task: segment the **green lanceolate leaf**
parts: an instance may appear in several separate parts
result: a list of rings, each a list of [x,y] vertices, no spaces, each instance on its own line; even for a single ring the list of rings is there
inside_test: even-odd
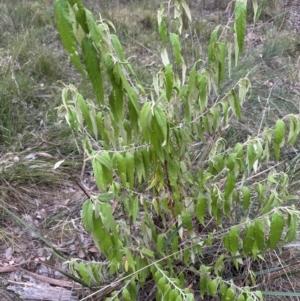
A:
[[[237,301],[245,301],[245,298],[243,294],[241,294],[237,297]]]
[[[178,35],[174,33],[170,33],[170,38],[169,36],[172,45],[173,53],[175,60],[176,63],[179,67],[183,59],[181,55],[180,44],[179,37]]]
[[[132,152],[126,152],[125,157],[125,161],[126,169],[128,180],[130,187],[130,189],[133,189],[134,181],[135,163],[134,156],[130,153]]]
[[[296,141],[297,137],[299,133],[298,124],[299,122],[297,118],[293,116],[292,115],[290,119],[289,134],[288,139],[288,143],[293,145]]]
[[[152,131],[151,126],[153,114],[152,116],[151,105],[151,103],[150,102],[146,102],[143,106],[141,111],[141,115],[140,120],[143,134],[144,138],[148,143],[149,139],[149,132]]]
[[[200,223],[204,226],[205,226],[205,223],[204,218],[206,213],[207,207],[207,200],[205,196],[206,195],[199,195],[196,206],[196,215]]]
[[[96,158],[92,160],[92,164],[95,180],[99,189],[101,190],[105,190],[106,187],[105,182],[103,178],[103,169],[101,164],[97,158]]]
[[[82,95],[78,93],[77,96],[77,102],[79,106],[83,116],[84,120],[87,125],[90,132],[90,133],[94,133],[95,137],[97,137],[97,131],[95,134],[94,130],[93,125],[91,118],[90,112],[88,106],[85,101]]]
[[[142,152],[138,150],[134,152],[134,166],[136,170],[137,176],[139,183],[141,183],[143,178],[145,179],[145,172],[143,159]]]
[[[209,63],[214,63],[216,59],[217,48],[218,34],[218,33],[220,26],[219,24],[214,30],[211,35],[210,40],[208,51],[208,59]]]
[[[168,35],[167,22],[167,18],[164,14],[161,19],[161,21],[158,25],[159,34],[161,39],[163,43],[164,48],[167,44],[168,40]]]
[[[77,266],[77,269],[83,281],[89,286],[91,282],[91,278],[88,271],[87,267],[84,262],[80,262]]]
[[[256,220],[253,227],[254,227],[253,230],[254,238],[256,242],[258,249],[261,250],[264,246],[265,242],[265,238],[264,227],[261,220]]]
[[[207,74],[204,72],[202,72],[197,75],[197,80],[199,92],[199,96],[200,102],[199,101],[200,108],[200,112],[203,113],[206,109],[207,107],[208,95],[207,91],[208,87],[207,78]]]
[[[244,46],[244,40],[246,33],[246,6],[244,1],[240,0],[238,0],[235,5],[235,34],[236,42],[238,46],[238,56],[243,52]]]
[[[87,199],[84,203],[82,207],[82,221],[84,226],[86,230],[91,232],[94,230],[93,221],[94,215],[93,204],[91,200]]]
[[[97,25],[94,19],[92,12],[86,9],[85,8],[86,18],[86,22],[88,26],[89,31],[89,35],[93,41],[97,48],[102,53],[107,53],[108,49],[108,47],[105,42],[106,42],[104,38],[102,25],[101,24]]]
[[[298,225],[298,218],[296,214],[290,214],[289,212],[288,223],[288,230],[285,237],[284,242],[287,243],[294,241],[297,237]]]
[[[130,208],[131,214],[130,214],[132,217],[133,224],[135,224],[138,216],[139,208],[139,200],[137,196],[135,197],[131,200],[130,201]]]
[[[214,297],[215,296],[217,295],[217,291],[218,285],[219,284],[217,279],[214,279],[210,281],[207,287],[208,289],[208,293],[209,295]]]
[[[252,250],[255,239],[254,238],[254,229],[253,225],[251,225],[246,228],[243,240],[243,252],[244,256],[247,256]]]
[[[277,246],[280,240],[283,230],[285,223],[284,218],[281,212],[277,211],[279,212],[274,213],[271,219],[271,223],[269,237],[269,241],[268,241],[270,249],[275,249]]]
[[[188,211],[184,211],[181,216],[182,221],[184,228],[188,229],[186,230],[191,230],[193,226],[192,221],[191,215]]]
[[[248,210],[250,203],[250,195],[251,197],[250,189],[248,187],[244,186],[242,187],[243,203],[243,208],[244,210]]]
[[[81,0],[77,0],[76,2],[78,10],[77,9],[76,16],[76,20],[80,25],[86,34],[90,33],[86,22],[86,18],[85,9],[83,4]],[[70,4],[70,1],[69,2]]]
[[[132,301],[132,299],[130,293],[127,288],[124,288],[122,292],[122,297],[124,301]]]
[[[174,79],[174,75],[173,71],[172,66],[173,65],[169,64],[165,66],[165,74],[164,72],[165,78],[166,96],[166,97],[169,102],[172,96],[173,85]]]
[[[124,54],[123,48],[117,36],[113,34],[111,34],[111,39],[116,52],[116,53],[121,61],[124,62],[126,61]]]
[[[120,178],[123,186],[126,186],[126,167],[125,158],[118,152],[114,153],[114,154],[112,158],[114,168],[117,170],[118,175]]]
[[[219,66],[218,71],[219,71],[218,78],[218,85],[220,88],[220,84],[223,82],[225,73],[225,65],[227,49],[225,43],[223,43],[219,42],[218,45],[219,54],[218,58],[219,62]]]
[[[114,218],[112,214],[112,208],[110,204],[111,203],[106,202],[101,204],[100,209],[101,218],[105,228],[112,231],[116,230],[116,223]]]
[[[247,146],[247,155],[248,171],[249,173],[252,169],[255,162],[257,158],[256,150],[255,149],[253,145],[254,144],[248,143]]]
[[[202,275],[201,274],[200,281],[200,294],[201,298],[203,298],[205,293],[207,290],[208,285],[210,281],[210,278],[208,276]]]
[[[57,24],[57,28],[63,44],[72,62],[81,74],[84,74],[84,70],[83,70],[81,62],[77,52],[77,43],[75,35],[73,31],[73,27],[69,9],[69,5],[67,1],[63,0],[56,0],[54,4],[54,10]]]
[[[196,87],[196,63],[195,63],[191,70],[189,74],[188,89],[188,97],[187,101],[188,103],[190,99],[193,94],[194,91]]]
[[[101,70],[100,69],[100,61],[99,56],[91,38],[85,36],[82,40],[82,47],[83,57],[87,72],[95,93],[98,103],[104,104],[104,90]]]
[[[193,21],[192,20],[190,9],[188,5],[185,0],[181,0],[179,1],[183,8],[185,12],[187,17],[188,17],[189,21]]]
[[[164,234],[159,234],[157,237],[157,249],[159,252],[163,250],[164,242],[165,244],[165,239],[163,235]]]
[[[228,200],[232,192],[235,187],[236,181],[236,179],[233,172],[230,172],[227,177],[226,179],[225,190],[224,199],[227,200]]]
[[[283,142],[285,133],[285,124],[283,120],[277,120],[276,123],[274,133],[274,143],[279,145]]]
[[[177,182],[178,176],[180,172],[178,164],[175,163],[178,163],[173,161],[173,160],[171,160],[167,162],[167,168],[169,180],[172,187],[177,188]]]
[[[150,156],[149,149],[145,148],[142,148],[141,152],[142,152],[144,166],[145,174],[145,179],[146,181],[149,177],[150,171]]]
[[[108,151],[103,151],[97,156],[97,160],[108,169],[111,170],[112,168],[112,161],[110,155]]]
[[[240,102],[234,90],[231,90],[231,93],[229,93],[228,98],[229,103],[234,115],[240,120],[242,119],[241,109],[240,106]]]
[[[234,289],[230,288],[229,288],[226,293],[226,295],[225,300],[228,301],[234,301],[235,293]]]
[[[234,255],[237,253],[238,249],[239,232],[239,228],[235,226],[230,229],[230,231],[224,237],[224,247],[228,250]]]
[[[163,144],[164,146],[167,142],[167,136],[168,132],[167,121],[166,116],[164,112],[160,107],[156,106],[154,110],[154,114],[155,120],[156,120],[162,134],[163,138]]]
[[[227,102],[226,101],[222,101],[221,103],[223,112],[222,111],[223,117],[223,124],[225,127],[228,123],[228,115],[229,107]]]
[[[100,134],[102,140],[106,141],[105,142],[104,144],[109,145],[110,140],[106,129],[104,128],[104,124],[102,112],[98,112],[95,118],[96,120],[96,122],[97,128]]]

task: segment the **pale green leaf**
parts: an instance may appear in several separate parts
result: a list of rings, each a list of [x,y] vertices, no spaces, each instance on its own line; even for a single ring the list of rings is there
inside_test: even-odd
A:
[[[293,241],[297,238],[298,230],[298,218],[296,214],[290,214],[289,212],[288,225],[288,230],[286,234],[285,239],[284,238],[285,243],[288,243]]]
[[[78,93],[77,96],[77,102],[82,113],[84,120],[88,127],[89,131],[95,135],[96,138],[97,136],[97,131],[95,134],[94,130],[93,123],[91,119],[91,117],[88,106],[85,101],[82,95]]]
[[[135,225],[138,215],[139,209],[139,200],[137,196],[129,200],[131,203],[130,209],[131,209],[130,215],[132,216],[133,225]]]
[[[223,82],[225,73],[225,66],[227,50],[226,48],[226,44],[221,42],[218,42],[218,58],[219,62],[218,75],[218,87]]]
[[[91,283],[91,278],[89,274],[86,266],[84,262],[80,262],[77,266],[78,267],[76,267],[83,281],[89,286]]]
[[[182,222],[184,227],[188,230],[191,230],[193,227],[191,215],[188,211],[184,211],[181,215]]]
[[[147,180],[149,178],[150,170],[150,154],[148,149],[146,148],[142,148],[141,152],[142,152],[144,166],[145,174],[145,178],[146,176],[145,180]]]
[[[190,9],[188,5],[185,0],[180,0],[180,4],[181,4],[190,22],[191,20],[192,22],[192,19]]]
[[[77,48],[77,43],[75,35],[73,31],[72,21],[71,19],[68,2],[64,0],[56,0],[54,4],[54,11],[56,19],[57,28],[63,44],[72,62],[79,72],[84,73],[80,59],[78,55]]]
[[[92,164],[94,175],[95,180],[99,189],[101,190],[105,190],[106,188],[106,186],[103,177],[103,171],[101,163],[97,159],[93,159],[92,162]]]
[[[141,126],[143,134],[145,140],[148,141],[149,137],[149,131],[153,130],[151,128],[152,118],[153,116],[151,110],[151,104],[150,102],[146,102],[143,106],[141,112],[141,116],[140,118],[141,122]]]
[[[157,249],[159,252],[163,250],[164,245],[165,241],[165,239],[163,235],[164,234],[159,234],[157,237],[157,241],[156,246],[157,244]]]
[[[88,199],[83,203],[82,208],[82,221],[84,226],[86,230],[91,232],[94,230],[93,221],[94,217],[93,204],[91,200]]]
[[[254,229],[253,225],[251,225],[246,228],[243,240],[243,254],[244,256],[248,256],[249,253],[252,252],[253,245],[255,241],[254,236]]]
[[[226,293],[226,295],[225,300],[228,301],[234,301],[235,294],[235,290],[234,292],[233,288],[229,288]]]
[[[113,231],[116,229],[116,223],[114,218],[112,214],[112,206],[107,202],[100,204],[100,212],[103,224],[106,229]]]
[[[247,164],[248,172],[250,172],[253,167],[254,164],[257,158],[256,152],[254,147],[253,144],[249,143],[247,145]]]
[[[113,34],[110,35],[112,42],[112,43],[115,49],[116,53],[121,61],[124,62],[126,61],[124,54],[123,48],[117,36]]]
[[[217,48],[218,34],[220,26],[219,24],[213,31],[211,35],[210,40],[208,51],[208,59],[209,63],[214,63],[216,59]]]
[[[163,141],[162,139],[164,146],[167,142],[167,134],[168,130],[167,125],[167,121],[166,116],[164,112],[160,107],[156,106],[154,110],[154,119],[156,120],[162,134],[163,138]]]
[[[207,74],[204,72],[202,72],[197,75],[197,81],[199,92],[199,97],[200,103],[199,101],[200,108],[200,112],[203,113],[206,109],[207,107],[208,95],[207,91],[208,89]]]
[[[130,293],[127,288],[123,288],[122,293],[122,297],[124,301],[132,301],[132,299]]]
[[[114,194],[110,192],[105,192],[98,195],[98,200],[101,202],[108,202],[114,199]]]
[[[131,152],[126,152],[125,157],[125,161],[126,169],[128,180],[130,187],[130,189],[133,189],[134,183],[134,177],[135,167],[138,171],[138,169],[135,165],[135,162],[134,157]]]
[[[116,170],[121,181],[123,186],[126,186],[126,166],[125,159],[121,153],[117,152],[115,152],[112,158],[113,166]]]
[[[275,213],[274,213],[271,219],[270,231],[269,236],[269,241],[268,241],[270,249],[275,249],[277,246],[280,240],[283,230],[285,223],[284,218],[281,212],[279,211]]]
[[[112,161],[110,155],[108,151],[103,151],[97,156],[97,160],[109,170],[113,169],[112,168]]]
[[[235,16],[235,39],[238,46],[238,57],[243,52],[244,46],[244,41],[246,33],[246,22],[247,14],[245,2],[241,0],[238,0],[235,5],[235,12],[234,10]]]
[[[103,28],[102,24],[97,25],[94,19],[93,14],[92,12],[87,9],[85,9],[86,21],[89,31],[89,35],[100,52],[100,50],[103,50],[105,42],[104,44],[103,42],[104,40],[103,33]],[[108,50],[108,47],[105,49]]]
[[[242,119],[241,109],[240,106],[240,102],[234,90],[230,90],[232,91],[228,94],[227,98],[234,115],[240,120]]]
[[[243,294],[241,294],[238,296],[236,301],[245,301],[245,298]]]
[[[181,55],[181,53],[179,37],[178,35],[174,33],[170,33],[170,38],[169,36],[172,45],[173,53],[175,60],[176,64],[179,66],[181,63],[183,59]]]
[[[158,28],[159,34],[164,46],[165,47],[168,41],[168,35],[167,22],[167,18],[164,14],[161,19],[161,22],[158,24]]]
[[[230,231],[224,237],[224,247],[228,250],[234,255],[237,253],[238,249],[239,232],[239,228],[235,226],[233,227],[231,227]]]
[[[265,241],[265,234],[264,227],[261,221],[260,220],[256,220],[254,224],[253,232],[256,243],[259,250],[260,250],[264,247]]]
[[[188,102],[189,100],[193,94],[194,91],[196,87],[196,63],[195,63],[192,68],[189,74],[188,85]],[[185,92],[183,88],[181,92]]]
[[[250,195],[251,197],[250,189],[248,187],[244,186],[242,187],[243,203],[243,208],[244,210],[248,210],[249,209],[250,201]]]
[[[284,139],[285,131],[285,124],[283,120],[277,120],[276,123],[274,133],[274,144],[281,146],[282,143]]]
[[[290,119],[289,134],[288,139],[288,143],[293,145],[296,141],[298,134],[299,134],[297,128],[297,120],[293,115]]]
[[[234,188],[235,188],[236,180],[235,176],[233,172],[230,172],[227,176],[225,186],[225,190],[224,199],[227,200],[228,200]]]
[[[173,65],[169,64],[165,66],[165,71],[164,75],[165,77],[165,81],[166,97],[169,102],[172,96],[173,85],[174,79],[174,75],[173,71],[172,66]]]
[[[144,164],[143,160],[143,156],[141,152],[142,151],[135,151],[134,154],[134,163],[136,171],[137,176],[139,183],[141,183],[143,178],[146,179],[145,172]]]
[[[217,294],[218,284],[219,284],[217,279],[215,279],[211,280],[208,284],[207,288],[208,290],[208,294],[211,296],[216,296]]]
[[[84,61],[88,75],[94,91],[98,102],[99,104],[103,104],[104,102],[104,91],[102,75],[100,68],[100,61],[99,57],[92,40],[88,37],[84,37],[82,40],[82,45],[81,43],[82,48],[83,56]]]
[[[208,285],[210,281],[210,278],[204,275],[203,274],[200,278],[200,294],[201,298],[203,298],[205,293],[207,290]]]

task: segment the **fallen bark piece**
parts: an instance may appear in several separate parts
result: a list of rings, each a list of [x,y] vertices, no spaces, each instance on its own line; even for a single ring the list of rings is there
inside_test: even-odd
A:
[[[54,301],[78,301],[78,298],[74,294],[76,293],[61,287],[46,286],[30,283],[19,282],[15,284],[8,286],[7,289],[13,291],[20,296],[21,300],[33,300]]]

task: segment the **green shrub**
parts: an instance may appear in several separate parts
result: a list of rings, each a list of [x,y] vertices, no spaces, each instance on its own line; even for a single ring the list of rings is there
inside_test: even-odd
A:
[[[191,20],[190,9],[184,0],[171,0],[175,16],[172,20],[168,5],[162,5],[158,12],[158,30],[162,42],[161,55],[163,67],[153,76],[152,89],[145,89],[127,60],[117,36],[110,32],[115,29],[110,22],[102,20],[96,23],[91,12],[86,9],[80,0],[56,0],[55,9],[58,31],[71,60],[84,77],[88,77],[94,89],[95,100],[84,99],[74,85],[66,86],[63,91],[63,105],[58,109],[71,128],[82,137],[83,147],[93,167],[95,179],[100,192],[86,200],[82,209],[83,224],[93,237],[96,246],[109,263],[108,272],[117,279],[115,283],[119,285],[107,300],[136,300],[145,283],[150,280],[157,285],[156,300],[194,300],[199,296],[209,296],[225,300],[262,300],[262,293],[247,286],[238,285],[234,280],[237,274],[249,284],[255,284],[255,273],[247,267],[248,260],[263,260],[267,250],[273,250],[296,238],[299,212],[288,203],[296,197],[289,194],[288,174],[266,167],[271,157],[280,160],[280,150],[286,143],[294,144],[300,131],[300,119],[298,115],[289,115],[277,121],[273,128],[266,128],[258,137],[249,137],[230,148],[223,137],[234,118],[242,119],[241,108],[251,90],[251,83],[246,76],[240,78],[226,91],[219,95],[219,89],[225,76],[229,76],[233,65],[237,65],[243,50],[246,31],[246,1],[236,0],[234,28],[218,26],[211,33],[206,61],[196,61],[188,71],[180,47],[183,13]],[[89,286],[100,286],[104,267],[101,263],[81,262],[71,264],[72,271]],[[246,274],[238,274],[242,269],[246,269]],[[253,4],[255,16],[257,8]]]

